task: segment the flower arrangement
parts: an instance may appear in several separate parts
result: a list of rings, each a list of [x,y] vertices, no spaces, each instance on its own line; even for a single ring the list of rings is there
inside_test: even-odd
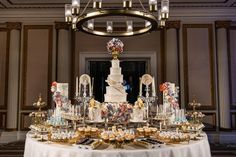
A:
[[[93,98],[89,101],[89,107],[92,108],[100,108],[100,103]]]
[[[54,81],[55,82],[52,82],[51,88],[51,92],[53,93],[52,97],[54,102],[57,104],[55,105],[61,107],[64,105],[62,104],[67,104],[68,102],[68,98],[66,96],[62,95],[62,94],[58,89],[58,85],[61,83],[58,83]]]
[[[135,103],[134,108],[141,109],[145,108],[144,107],[144,104],[142,99],[140,98],[139,97]]]
[[[51,92],[55,92],[57,89],[57,82],[53,81],[55,82],[52,82],[51,88]]]
[[[205,115],[201,112],[193,111],[195,112],[187,112],[186,115],[187,120],[191,121],[189,122],[198,123],[202,123],[202,120]]]
[[[107,45],[107,49],[110,55],[111,54],[112,54],[114,59],[117,59],[118,55],[123,52],[123,49],[124,45],[122,41],[121,40],[117,38],[114,38],[108,42]]]
[[[159,88],[162,93],[163,91],[163,103],[168,103],[175,109],[179,107],[178,100],[178,87],[176,87],[174,83],[166,82],[162,84],[161,84]]]
[[[107,118],[108,118],[109,122],[110,121],[121,123],[125,123],[128,122],[128,121],[131,117],[132,109],[132,105],[125,103],[113,104],[115,103],[105,103],[107,104],[103,104],[102,109],[102,117]]]

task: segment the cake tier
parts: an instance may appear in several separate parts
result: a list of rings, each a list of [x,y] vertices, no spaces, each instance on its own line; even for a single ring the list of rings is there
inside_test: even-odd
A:
[[[120,68],[115,68],[111,67],[110,70],[110,74],[113,75],[121,75],[121,68],[119,67]]]
[[[111,62],[112,62],[112,67],[117,68],[121,67],[120,66],[120,61],[118,59],[116,60],[113,59]]]
[[[127,93],[125,92],[125,88],[124,87],[121,89],[115,88],[111,86],[107,86],[106,89],[106,93],[109,94],[123,94]]]
[[[112,80],[113,81],[123,83],[123,75],[108,75],[108,78]]]
[[[127,94],[104,94],[105,102],[127,102]]]

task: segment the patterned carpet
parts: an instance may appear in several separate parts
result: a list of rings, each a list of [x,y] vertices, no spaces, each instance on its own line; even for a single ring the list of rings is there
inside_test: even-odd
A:
[[[24,146],[25,142],[23,141],[18,141],[14,142],[6,144],[0,144],[0,157],[23,157],[24,151]],[[210,144],[211,146],[212,153],[212,157],[235,157],[236,155],[236,144],[229,144],[225,145],[221,144]]]

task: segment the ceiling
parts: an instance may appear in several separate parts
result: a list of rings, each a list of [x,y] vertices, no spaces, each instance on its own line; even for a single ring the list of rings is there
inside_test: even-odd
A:
[[[35,8],[64,8],[64,4],[69,3],[71,3],[71,0],[0,0],[0,8],[3,9],[14,9]],[[199,8],[232,8],[236,7],[236,0],[170,0],[170,6],[173,8],[194,8],[192,7]],[[103,0],[103,7],[120,7],[122,4],[122,0]],[[139,1],[139,0],[133,0],[133,6],[136,7],[140,6]],[[82,7],[83,6],[85,6],[88,1],[89,0],[81,0]],[[144,5],[148,5],[148,0],[141,0],[144,4]]]

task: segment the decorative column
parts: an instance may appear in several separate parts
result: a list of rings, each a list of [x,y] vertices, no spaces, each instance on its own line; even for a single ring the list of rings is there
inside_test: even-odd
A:
[[[229,63],[228,57],[229,51],[228,53],[227,30],[230,25],[230,21],[217,21],[216,20],[215,25],[217,32],[216,31],[217,40],[217,53],[218,73],[218,92],[219,108],[218,108],[220,115],[219,114],[220,120],[220,127],[223,128],[230,128],[230,97],[229,78],[229,72],[228,61]]]
[[[71,33],[69,29],[69,25],[67,23],[63,22],[55,22],[55,26],[57,34],[57,41],[56,64],[56,80],[59,82],[70,83],[71,73]]]
[[[166,81],[174,83],[178,86],[179,86],[179,48],[178,43],[179,45],[178,36],[178,32],[180,28],[180,21],[167,21],[166,24],[166,29],[167,27],[166,34],[166,43],[165,66],[166,66],[165,70],[166,77]]]
[[[21,36],[20,38],[21,30],[21,23],[19,22],[8,22],[6,23],[8,30],[9,28],[10,36],[9,55],[9,64],[8,83],[8,89],[7,108],[7,129],[10,130],[17,130],[17,123],[19,98],[19,75],[20,67],[19,63],[20,59],[20,43]]]

